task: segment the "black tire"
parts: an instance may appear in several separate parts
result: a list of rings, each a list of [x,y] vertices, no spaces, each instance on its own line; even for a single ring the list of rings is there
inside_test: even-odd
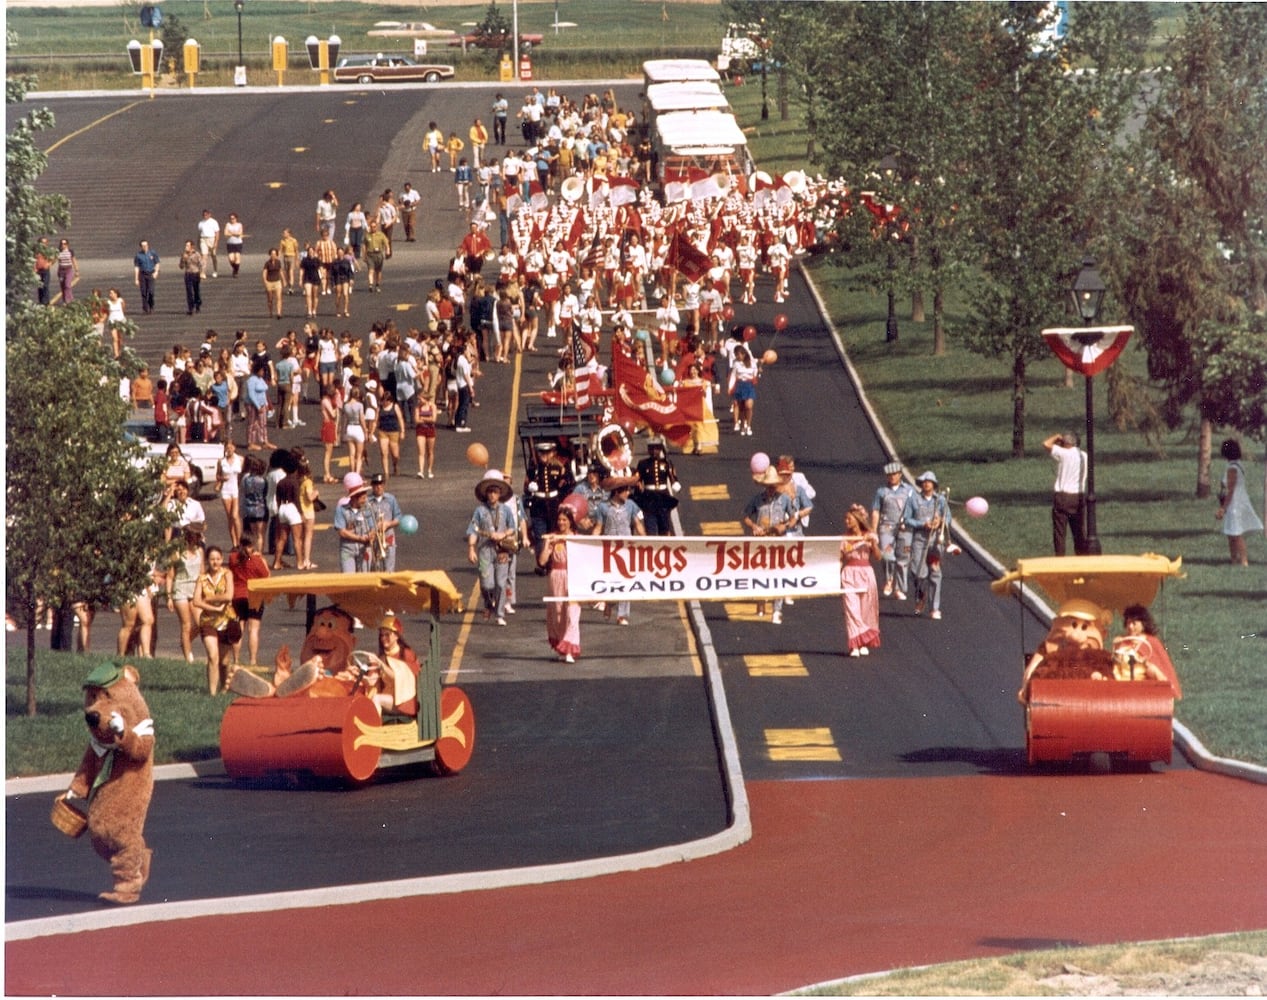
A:
[[[357,77],[358,84],[367,85],[374,83],[374,79],[372,75],[368,74],[362,74]]]
[[[439,82],[441,78],[440,74],[434,70],[425,74],[424,80],[426,83],[431,84]]]

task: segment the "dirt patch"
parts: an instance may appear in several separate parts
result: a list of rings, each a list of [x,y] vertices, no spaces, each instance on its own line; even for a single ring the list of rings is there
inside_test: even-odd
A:
[[[1212,952],[1203,959],[1181,970],[1119,974],[1089,972],[1071,964],[1064,965],[1060,973],[1036,980],[1036,985],[1064,996],[1262,996],[1267,979],[1267,958],[1251,954],[1231,952]]]

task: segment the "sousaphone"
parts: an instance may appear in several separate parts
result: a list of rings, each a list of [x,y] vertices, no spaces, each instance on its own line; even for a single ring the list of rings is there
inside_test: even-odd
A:
[[[562,182],[560,190],[561,196],[563,200],[569,203],[574,203],[578,201],[584,193],[585,181],[580,175],[575,175],[567,178]]]
[[[797,170],[793,170],[786,172],[783,176],[784,182],[793,193],[798,195],[804,194],[807,189],[807,178],[803,171]]]

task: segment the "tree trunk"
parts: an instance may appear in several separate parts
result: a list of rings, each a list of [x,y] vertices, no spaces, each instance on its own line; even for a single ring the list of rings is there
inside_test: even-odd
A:
[[[35,679],[35,636],[37,621],[37,608],[33,582],[28,582],[26,589],[27,621],[26,626],[27,632],[26,655],[26,713],[28,717],[34,717],[37,713]]]
[[[1024,357],[1018,354],[1014,357],[1013,374],[1013,422],[1012,449],[1011,458],[1024,458],[1025,424],[1025,400],[1026,366]]]
[[[944,289],[939,285],[934,288],[933,295],[933,354],[939,356],[944,354],[946,350],[944,316]]]
[[[1208,419],[1202,418],[1199,431],[1196,497],[1204,499],[1211,495],[1211,484],[1210,473],[1213,426]]]
[[[913,322],[920,323],[925,322],[925,311],[922,290],[917,283],[912,290],[911,303],[911,318]],[[913,279],[918,283],[919,249],[918,233],[912,232],[910,239],[910,266]]]

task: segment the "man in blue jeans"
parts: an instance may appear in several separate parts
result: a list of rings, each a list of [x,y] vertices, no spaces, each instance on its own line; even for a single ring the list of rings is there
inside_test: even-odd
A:
[[[143,313],[148,314],[154,310],[154,290],[160,267],[160,259],[158,254],[150,249],[148,241],[143,239],[139,244],[139,249],[134,258],[134,281],[139,290]]]

